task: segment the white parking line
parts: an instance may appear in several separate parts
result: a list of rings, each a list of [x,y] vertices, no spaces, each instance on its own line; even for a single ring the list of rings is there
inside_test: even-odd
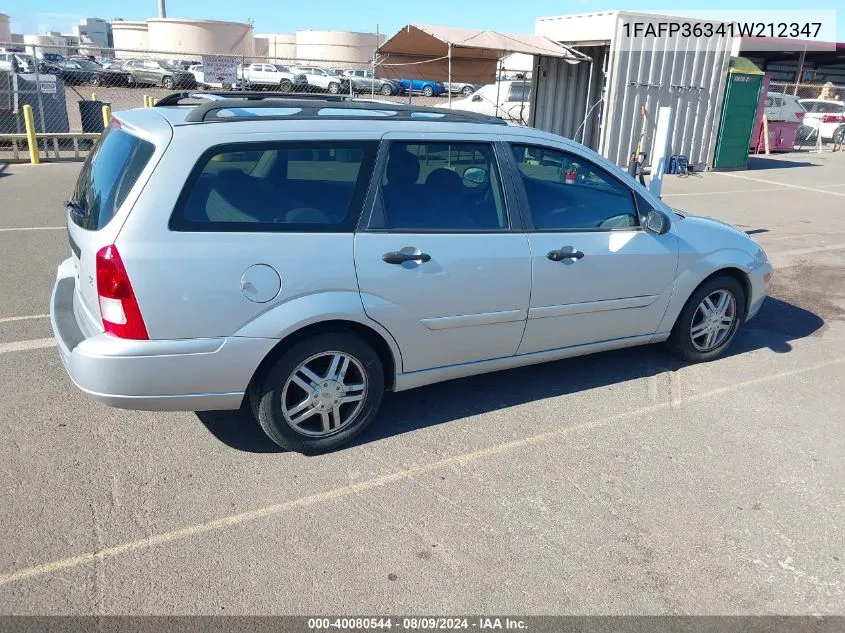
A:
[[[149,549],[195,536],[240,525],[264,518],[275,516],[293,509],[312,506],[359,494],[434,471],[469,463],[517,449],[540,444],[576,432],[606,426],[675,407],[671,401],[619,413],[593,422],[560,428],[475,451],[456,455],[394,472],[366,480],[268,506],[226,516],[98,550],[0,574],[0,586],[130,553]],[[813,365],[732,384],[682,398],[678,389],[677,405],[687,404],[760,384],[833,366],[845,362],[845,356]]]
[[[4,317],[0,318],[0,323],[5,323],[21,321],[30,320],[49,318],[49,314],[40,314],[38,315],[18,316],[8,317]]]
[[[737,194],[778,191],[783,189],[780,187],[772,187],[770,188],[749,189],[737,190],[708,191],[693,193],[689,192],[683,193],[662,193],[662,197],[670,196],[674,197],[685,196],[699,196],[712,195],[733,194]]]
[[[54,338],[44,338],[40,339],[18,341],[7,343],[0,343],[0,354],[12,352],[54,347],[57,344]]]
[[[730,177],[783,187],[804,190],[836,196],[845,197],[845,192],[841,192],[829,191],[824,189],[775,181],[736,174],[714,171],[713,174],[726,177]]]
[[[0,232],[9,232],[32,231],[60,230],[64,230],[68,227],[64,226],[50,226],[48,227],[26,227],[4,228],[0,228]]]

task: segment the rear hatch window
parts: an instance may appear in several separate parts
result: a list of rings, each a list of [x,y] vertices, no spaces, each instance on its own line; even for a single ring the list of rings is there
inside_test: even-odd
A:
[[[150,159],[154,151],[154,145],[130,134],[117,126],[112,126],[104,132],[97,145],[87,159],[82,169],[69,205],[70,216],[75,224],[84,229],[96,231],[106,226],[114,216]]]

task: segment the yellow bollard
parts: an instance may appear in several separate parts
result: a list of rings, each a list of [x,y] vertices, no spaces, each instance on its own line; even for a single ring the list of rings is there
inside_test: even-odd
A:
[[[40,156],[36,136],[33,112],[31,105],[24,105],[23,110],[27,140],[31,164],[36,165],[40,163]]]
[[[151,98],[150,106],[154,106],[157,104],[158,100],[157,98]]]
[[[96,93],[92,93],[91,98],[92,101],[96,101],[98,100],[98,96]]]
[[[105,128],[107,128],[111,125],[112,114],[110,106],[108,104],[104,104],[102,108],[102,113],[104,125]]]
[[[149,107],[149,99],[150,99],[149,95],[143,95],[144,105],[144,107]]]

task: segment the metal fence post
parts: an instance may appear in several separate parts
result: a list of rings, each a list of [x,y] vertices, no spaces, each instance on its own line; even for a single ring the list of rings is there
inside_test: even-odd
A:
[[[29,152],[31,164],[36,165],[40,163],[40,156],[37,142],[34,119],[32,106],[26,103],[23,107],[23,112]]]

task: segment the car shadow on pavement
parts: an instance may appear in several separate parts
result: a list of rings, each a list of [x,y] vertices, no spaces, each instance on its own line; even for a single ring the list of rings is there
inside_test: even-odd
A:
[[[11,175],[8,171],[9,165],[9,163],[0,162],[0,178]]]
[[[399,393],[386,393],[380,410],[372,425],[351,446],[369,443],[388,437],[459,419],[530,402],[651,376],[681,368],[686,364],[669,355],[661,345],[649,345],[589,355],[450,381]],[[743,327],[725,356],[730,357],[758,349],[767,348],[779,353],[791,351],[790,341],[812,335],[824,325],[824,320],[812,312],[770,296],[766,301],[757,316]],[[283,452],[268,439],[253,418],[248,406],[238,411],[197,412],[198,418],[217,439],[231,447],[245,452],[262,453]]]

